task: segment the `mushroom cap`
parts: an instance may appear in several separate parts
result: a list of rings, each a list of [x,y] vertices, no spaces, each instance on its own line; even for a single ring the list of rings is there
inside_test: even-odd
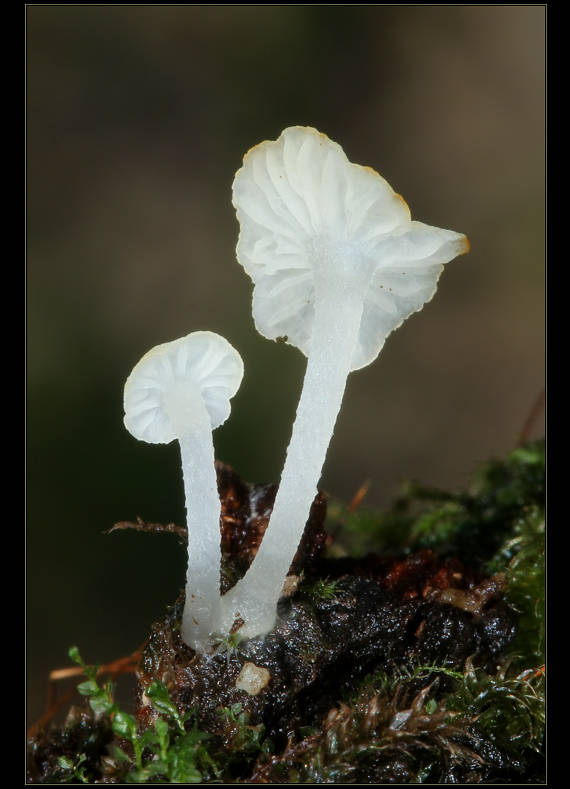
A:
[[[204,408],[213,429],[224,423],[230,414],[230,398],[234,396],[240,386],[244,369],[241,357],[229,342],[219,335],[208,331],[198,331],[176,340],[154,347],[136,364],[126,382],[124,390],[124,425],[135,438],[151,443],[168,443],[181,437],[182,432],[191,430],[196,421],[203,420]]]
[[[313,128],[296,126],[285,129],[277,140],[262,142],[247,153],[233,183],[233,202],[241,226],[236,257],[254,282],[253,313],[257,330],[270,340],[284,337],[308,356],[310,352],[316,290],[316,274],[335,278],[339,272],[334,266],[341,260],[344,272],[352,266],[367,270],[362,320],[351,367],[354,371],[376,359],[388,334],[433,297],[444,264],[469,249],[466,236],[412,221],[407,204],[380,175],[370,168],[350,163],[340,146]]]

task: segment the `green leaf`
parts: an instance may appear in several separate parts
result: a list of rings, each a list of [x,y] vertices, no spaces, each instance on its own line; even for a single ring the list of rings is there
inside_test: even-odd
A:
[[[187,752],[183,747],[176,752],[169,753],[170,761],[169,778],[171,783],[202,783],[202,775],[196,766],[195,761],[196,755],[194,750]]]
[[[426,702],[425,707],[426,712],[430,715],[434,713],[436,711],[437,707],[437,703],[435,699],[431,699]]]
[[[57,760],[58,766],[62,769],[70,771],[74,769],[74,765],[73,761],[69,758],[65,756],[60,756]]]
[[[176,723],[180,732],[185,732],[183,720],[175,705],[171,700],[167,689],[160,681],[154,680],[145,691],[146,695],[151,701],[156,710],[161,713],[170,716]]]
[[[170,774],[170,782],[175,783],[202,783],[202,775],[198,769],[193,765],[177,764]]]
[[[197,727],[196,723],[194,723],[193,727],[190,731],[186,733],[183,739],[185,746],[194,746],[200,743],[209,738],[208,734],[199,730]]]
[[[83,667],[85,664],[81,657],[77,646],[71,646],[68,651],[68,655],[71,660]]]
[[[146,747],[150,747],[158,745],[158,737],[156,733],[153,729],[147,729],[138,739],[139,746],[143,749]]]
[[[117,711],[113,719],[112,726],[113,732],[119,736],[133,741],[136,737],[137,733],[137,725],[134,717],[121,711]]]
[[[537,450],[537,445],[529,445],[531,446],[520,447],[511,452],[510,460],[524,464],[539,465],[544,463],[544,453],[540,453],[540,445]]]
[[[118,762],[129,763],[130,765],[131,760],[129,756],[118,746],[113,746],[112,753],[114,759]]]
[[[99,666],[88,666],[82,658],[77,647],[73,645],[68,651],[68,655],[70,658],[72,660],[83,668],[86,675],[90,678],[94,679],[97,673]]]
[[[169,730],[168,724],[164,719],[158,718],[154,724],[155,729],[157,733],[160,738],[164,738],[168,733],[168,728]]]
[[[151,771],[147,768],[143,768],[145,769],[135,770],[130,772],[126,775],[125,780],[126,783],[146,783],[151,775]]]
[[[109,714],[116,708],[110,697],[102,691],[100,693],[91,697],[89,701],[89,704],[91,708],[96,715],[102,715]]]
[[[157,710],[167,712],[171,714],[175,713],[178,714],[176,708],[170,698],[167,688],[158,680],[154,680],[145,691],[146,696],[151,699]]]
[[[77,687],[77,691],[82,695],[87,696],[96,694],[102,692],[95,680],[90,679],[90,680],[80,683]]]
[[[267,737],[261,744],[261,749],[262,753],[273,754],[275,750],[273,742]],[[311,726],[306,728],[312,728]]]

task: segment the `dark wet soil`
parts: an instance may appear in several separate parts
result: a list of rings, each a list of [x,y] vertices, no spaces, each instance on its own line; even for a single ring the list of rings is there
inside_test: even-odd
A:
[[[516,635],[517,615],[502,598],[504,579],[501,574],[486,578],[454,557],[441,559],[427,549],[402,557],[326,558],[325,495],[316,496],[303,540],[292,564],[278,612],[278,624],[270,634],[237,644],[221,645],[213,656],[196,655],[181,639],[180,626],[184,600],[182,595],[163,619],[153,625],[138,668],[137,720],[142,729],[151,725],[157,714],[144,692],[155,679],[163,683],[181,714],[195,709],[198,725],[218,748],[230,748],[236,732],[229,718],[220,714],[220,709],[239,704],[251,727],[260,726],[272,744],[274,756],[233,766],[232,780],[266,783],[294,782],[297,767],[332,730],[339,741],[346,736],[348,722],[342,723],[343,700],[358,692],[366,675],[414,665],[438,666],[462,672],[468,658],[474,666],[492,667]],[[272,508],[276,485],[247,485],[229,467],[217,464],[222,507],[222,591],[226,591],[247,570],[262,540]],[[511,780],[529,773],[528,765],[514,765],[474,730],[451,735],[441,723],[456,748],[474,756],[471,770],[468,757],[443,763],[438,777],[446,782]],[[407,749],[395,746],[376,754],[360,749],[357,770],[349,766],[336,777],[330,773],[326,782],[344,782],[343,775],[358,783],[404,783],[416,780]],[[110,733],[79,717],[71,731],[96,748],[105,749]],[[424,683],[407,687],[409,709],[425,691]],[[49,742],[36,743],[36,759],[49,761]],[[244,671],[254,675],[257,683],[243,689]],[[183,539],[185,530],[171,525],[154,530],[174,531]],[[445,690],[446,677],[438,678],[440,696]],[[52,739],[52,746],[61,750],[65,744]],[[374,705],[365,715],[380,715]],[[135,528],[148,529],[141,521]]]

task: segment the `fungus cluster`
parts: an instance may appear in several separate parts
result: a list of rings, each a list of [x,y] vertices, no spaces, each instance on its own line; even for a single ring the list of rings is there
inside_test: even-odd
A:
[[[350,163],[340,146],[312,128],[293,127],[284,130],[278,140],[261,143],[247,153],[233,183],[233,201],[240,227],[236,257],[253,282],[253,314],[257,330],[268,339],[284,338],[308,356],[304,383],[272,515],[259,550],[244,577],[221,598],[219,586],[220,543],[219,512],[211,431],[229,416],[229,401],[239,386],[244,369],[238,354],[221,336],[200,331],[150,351],[134,369],[125,386],[125,424],[135,437],[152,442],[180,441],[188,517],[188,571],[183,629],[183,640],[199,652],[210,651],[215,636],[237,631],[240,639],[268,633],[275,625],[277,604],[289,568],[303,534],[343,398],[348,374],[373,362],[390,333],[434,296],[443,265],[469,249],[465,235],[412,221],[407,204],[375,170]]]

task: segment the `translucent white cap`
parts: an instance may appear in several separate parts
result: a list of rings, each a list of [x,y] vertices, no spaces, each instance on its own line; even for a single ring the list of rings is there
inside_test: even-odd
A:
[[[257,330],[269,339],[283,338],[309,356],[316,298],[315,275],[336,277],[339,260],[344,272],[352,266],[356,272],[365,268],[367,285],[359,334],[352,361],[353,371],[375,360],[389,333],[433,297],[444,264],[470,248],[465,235],[412,221],[407,204],[378,173],[369,168],[351,163],[340,146],[313,128],[296,126],[285,129],[277,140],[262,142],[247,153],[233,183],[233,200],[240,226],[237,254],[238,260],[254,282],[253,313]]]
[[[135,438],[151,443],[169,443],[191,429],[196,420],[203,420],[206,413],[213,429],[224,423],[230,414],[230,399],[238,391],[243,375],[243,363],[239,354],[228,341],[219,335],[206,331],[199,331],[168,343],[158,345],[147,353],[134,368],[126,382],[124,392],[125,426]]]

